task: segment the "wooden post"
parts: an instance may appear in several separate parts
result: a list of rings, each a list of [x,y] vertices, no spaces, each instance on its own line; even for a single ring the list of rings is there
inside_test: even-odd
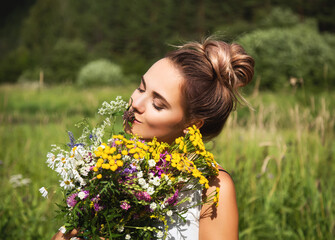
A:
[[[44,82],[44,73],[42,69],[40,72],[39,85],[40,89],[43,88]]]

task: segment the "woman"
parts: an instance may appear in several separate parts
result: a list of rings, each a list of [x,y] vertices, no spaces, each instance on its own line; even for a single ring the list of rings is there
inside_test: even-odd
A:
[[[132,109],[136,116],[131,128],[126,130],[138,135],[144,139],[149,140],[156,136],[158,140],[170,143],[176,138],[184,134],[186,128],[195,124],[200,130],[204,138],[208,140],[218,135],[221,131],[231,111],[235,109],[237,102],[242,99],[238,92],[238,88],[246,85],[251,81],[254,71],[254,61],[239,44],[228,44],[224,42],[208,39],[201,43],[194,42],[186,44],[166,55],[166,57],[156,62],[142,77],[140,86],[132,93]],[[204,195],[212,192],[218,187],[220,188],[219,203],[218,208],[211,204],[206,204],[199,208],[191,209],[188,218],[188,225],[180,226],[176,223],[171,225],[169,232],[169,239],[198,239],[203,240],[238,239],[238,211],[236,201],[234,184],[230,176],[221,168],[218,176],[210,180],[210,188],[202,193]],[[52,239],[69,239],[76,234],[76,230],[65,236],[59,232]]]

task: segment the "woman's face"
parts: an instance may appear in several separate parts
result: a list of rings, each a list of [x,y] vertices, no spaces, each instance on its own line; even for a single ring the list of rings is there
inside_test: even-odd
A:
[[[133,101],[132,105],[135,115],[135,119],[130,130],[133,133],[146,140],[150,140],[155,136],[160,141],[171,143],[176,138],[182,135],[185,127],[184,112],[182,105],[181,86],[183,78],[180,72],[169,59],[165,58],[156,62],[145,74],[142,78],[140,85],[133,93],[131,97]]]

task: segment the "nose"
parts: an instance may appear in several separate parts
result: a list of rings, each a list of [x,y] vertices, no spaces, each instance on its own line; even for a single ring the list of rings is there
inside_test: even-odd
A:
[[[142,114],[145,110],[145,96],[141,94],[134,93],[131,98],[132,99],[131,106],[136,113]]]

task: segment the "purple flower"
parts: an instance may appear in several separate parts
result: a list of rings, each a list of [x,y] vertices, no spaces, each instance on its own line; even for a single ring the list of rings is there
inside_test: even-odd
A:
[[[68,207],[74,207],[77,203],[76,197],[78,196],[78,193],[75,193],[71,195],[67,198],[67,203]]]
[[[174,207],[178,202],[178,198],[177,200],[178,196],[179,190],[177,189],[173,196],[167,199],[166,201],[169,205],[173,205]]]
[[[123,201],[120,206],[122,209],[127,210],[131,207],[127,202]]]
[[[97,203],[94,203],[94,209],[96,212],[101,210],[104,208],[102,207]]]

